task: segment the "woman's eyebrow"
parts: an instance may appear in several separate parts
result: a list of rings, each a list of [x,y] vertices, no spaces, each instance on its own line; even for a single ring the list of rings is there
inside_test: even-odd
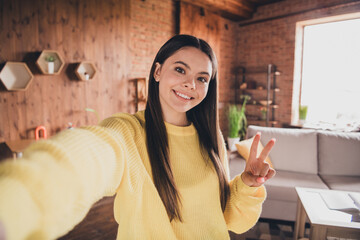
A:
[[[182,61],[176,61],[175,64],[178,63],[183,65],[190,70],[191,70],[190,66],[184,62]]]
[[[184,66],[190,70],[191,70],[190,66],[184,62],[182,61],[177,61],[173,63],[177,64],[176,63],[184,65]],[[207,72],[205,71],[203,72],[199,72],[199,74],[205,74],[209,76],[211,75]]]

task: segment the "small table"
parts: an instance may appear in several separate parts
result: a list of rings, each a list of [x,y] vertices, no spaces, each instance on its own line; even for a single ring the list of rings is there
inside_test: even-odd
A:
[[[303,188],[295,187],[298,197],[297,210],[295,226],[294,239],[297,240],[304,237],[305,223],[305,217],[307,216],[310,221],[310,234],[309,238],[315,240],[326,240],[327,236],[356,239],[360,239],[360,222],[352,222],[352,215],[341,211],[331,210],[327,207],[320,194],[329,191],[343,193],[345,191],[340,191],[324,189]]]

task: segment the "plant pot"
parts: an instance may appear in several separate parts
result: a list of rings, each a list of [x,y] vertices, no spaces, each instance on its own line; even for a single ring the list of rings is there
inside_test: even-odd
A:
[[[300,125],[304,125],[305,124],[305,120],[303,119],[299,119],[298,124]]]
[[[237,150],[235,144],[236,143],[240,141],[240,137],[234,138],[232,138],[228,137],[227,139],[229,150],[232,151],[232,152]]]
[[[299,109],[299,124],[304,124],[304,123],[306,119],[308,107],[306,106],[300,106]]]
[[[48,74],[54,74],[54,62],[48,62]]]

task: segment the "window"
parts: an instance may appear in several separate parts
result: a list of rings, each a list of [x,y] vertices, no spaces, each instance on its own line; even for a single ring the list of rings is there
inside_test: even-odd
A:
[[[302,27],[302,34],[303,38],[300,76],[301,76],[299,87],[300,93],[297,108],[300,106],[307,106],[307,114],[304,126],[319,128],[343,130],[348,131],[357,130],[360,126],[360,18],[339,21],[304,24]]]

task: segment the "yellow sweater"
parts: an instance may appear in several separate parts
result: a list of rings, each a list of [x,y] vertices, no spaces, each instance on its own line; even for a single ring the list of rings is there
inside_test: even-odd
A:
[[[105,120],[98,126],[92,126],[64,131],[48,140],[40,141],[30,146],[24,153],[23,158],[15,161],[9,160],[0,164],[0,219],[3,223],[9,240],[26,239],[54,239],[68,232],[84,218],[93,203],[105,196],[117,194],[114,203],[114,216],[119,225],[117,239],[153,239],[157,240],[186,239],[229,239],[228,230],[240,233],[246,231],[254,225],[258,219],[266,193],[264,187],[255,188],[249,187],[243,183],[239,175],[230,182],[231,193],[224,214],[221,209],[218,179],[215,171],[209,159],[204,159],[201,155],[196,131],[193,125],[186,127],[179,127],[166,123],[169,139],[170,157],[175,181],[181,196],[183,222],[174,221],[170,222],[163,204],[152,181],[152,174],[146,148],[144,111],[134,115],[126,114],[117,114]],[[221,154],[227,154],[223,145]],[[228,166],[226,162],[225,166],[228,171]]]

